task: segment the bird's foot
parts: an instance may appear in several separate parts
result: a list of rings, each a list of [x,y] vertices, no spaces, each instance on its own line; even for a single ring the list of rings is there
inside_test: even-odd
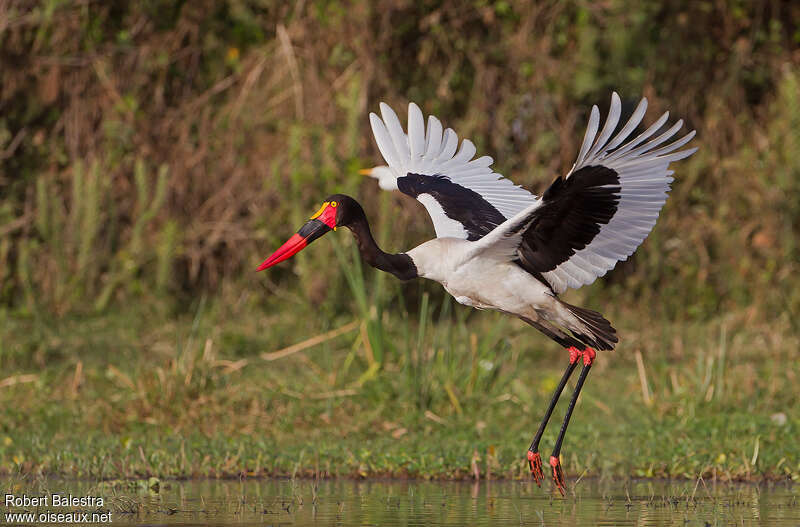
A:
[[[543,472],[543,467],[541,459],[540,454],[531,450],[530,449],[527,453],[531,474],[535,481],[538,486],[541,487],[541,483],[544,479]]]
[[[583,350],[583,362],[586,367],[592,364],[596,356],[596,351],[592,348],[588,347]]]
[[[550,463],[552,467],[553,475],[553,480],[555,485],[563,497],[565,496],[566,490],[565,480],[563,470],[558,456],[550,456]]]
[[[570,364],[575,364],[581,356],[582,352],[572,345],[571,347],[567,348],[567,350],[569,354],[569,360]]]
[[[591,365],[596,357],[596,353],[594,349],[590,347],[587,347],[582,351],[575,347],[572,346],[566,349],[569,353],[569,358],[570,364],[575,364],[582,356],[584,365]]]

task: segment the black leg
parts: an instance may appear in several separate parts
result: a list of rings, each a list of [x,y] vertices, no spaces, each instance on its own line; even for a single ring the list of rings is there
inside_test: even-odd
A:
[[[559,458],[562,444],[569,422],[580,392],[591,367],[591,359],[587,361],[585,357],[584,366],[579,377],[574,391],[558,437],[552,454],[550,459],[550,463],[553,469],[553,480],[558,489],[563,496],[566,490],[563,472]]]
[[[548,408],[532,441],[527,455],[532,476],[538,485],[541,486],[541,482],[544,478],[542,468],[541,458],[538,451],[539,443],[548,422],[560,396],[570,377],[577,365],[577,350],[574,352],[570,349],[570,363],[566,369],[557,387],[554,392]]]

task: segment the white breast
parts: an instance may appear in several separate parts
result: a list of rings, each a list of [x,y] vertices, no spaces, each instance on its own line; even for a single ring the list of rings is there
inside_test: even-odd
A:
[[[447,280],[459,266],[462,262],[471,242],[465,240],[453,238],[437,238],[428,241],[410,250],[406,254],[411,257],[416,267],[419,276],[445,284]]]

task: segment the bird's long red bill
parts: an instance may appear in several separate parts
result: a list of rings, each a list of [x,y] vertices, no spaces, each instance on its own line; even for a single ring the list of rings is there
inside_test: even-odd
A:
[[[266,269],[291,257],[306,247],[308,243],[306,239],[296,233],[257,268],[257,271],[261,271]]]
[[[262,271],[292,257],[318,238],[330,231],[333,228],[325,222],[317,218],[310,220],[295,234],[280,247],[256,269]],[[327,207],[327,202],[323,207]]]

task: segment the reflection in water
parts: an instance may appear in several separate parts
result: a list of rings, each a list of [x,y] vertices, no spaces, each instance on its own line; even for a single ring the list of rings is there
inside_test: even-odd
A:
[[[114,524],[201,524],[332,525],[431,526],[492,525],[778,525],[800,526],[800,502],[797,488],[787,484],[762,485],[730,484],[714,485],[698,482],[584,480],[572,486],[567,499],[551,493],[549,486],[541,489],[531,482],[494,481],[474,483],[373,480],[356,481],[264,480],[228,481],[209,480],[161,482],[157,492],[146,485],[127,482],[116,484],[67,481],[18,479],[2,481],[3,493],[36,495],[46,493],[103,496],[106,508],[112,511]],[[3,514],[9,510],[0,504]]]

